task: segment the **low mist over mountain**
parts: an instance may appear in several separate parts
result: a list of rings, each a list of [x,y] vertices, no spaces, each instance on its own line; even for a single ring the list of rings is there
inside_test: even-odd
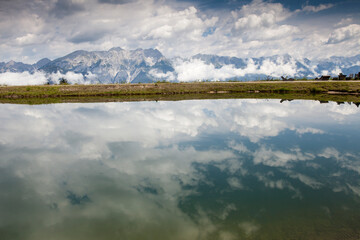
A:
[[[0,63],[0,84],[14,85],[11,79],[17,78],[16,84],[28,84],[26,79],[34,78],[41,79],[40,84],[44,82],[57,83],[60,78],[65,78],[71,83],[145,83],[165,80],[170,81],[178,81],[231,80],[247,81],[252,80],[259,80],[283,76],[299,78],[312,78],[322,75],[330,75],[335,76],[341,72],[345,74],[360,72],[360,55],[349,57],[333,57],[329,59],[313,61],[305,58],[297,59],[289,55],[279,55],[257,58],[242,58],[223,56],[199,54],[189,58],[182,58],[178,57],[170,59],[166,58],[157,49],[145,49],[127,50],[120,48],[113,48],[108,51],[87,51],[79,50],[52,61],[45,58],[32,65],[19,62]],[[33,84],[36,79],[29,81]]]

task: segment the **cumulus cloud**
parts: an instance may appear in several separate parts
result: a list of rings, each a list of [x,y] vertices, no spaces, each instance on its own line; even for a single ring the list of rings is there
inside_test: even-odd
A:
[[[151,76],[157,78],[155,79],[170,81],[175,81],[176,79],[176,77],[174,73],[170,71],[169,71],[165,73],[159,71],[155,69],[153,69],[149,71],[149,73]]]
[[[269,27],[273,25],[276,21],[275,17],[272,15],[268,13],[265,13],[261,16],[253,14],[246,17],[240,18],[235,22],[235,27],[236,29],[245,28],[252,28],[265,27]]]
[[[103,50],[118,46],[126,48],[157,48],[169,57],[178,55],[187,57],[202,52],[243,57],[248,56],[255,57],[289,52],[296,53],[301,49],[312,49],[301,55],[313,55],[314,50],[324,53],[324,48],[321,41],[315,41],[309,32],[320,35],[319,31],[312,31],[316,22],[308,26],[291,20],[295,12],[288,9],[281,3],[255,0],[245,5],[238,3],[237,10],[223,10],[213,9],[207,12],[190,2],[185,1],[139,1],[117,0],[69,0],[39,1],[31,0],[26,2],[16,0],[1,2],[2,8],[8,9],[0,15],[0,27],[2,31],[0,37],[0,49],[6,61],[11,60],[21,60],[20,56],[26,57],[34,62],[43,57],[56,58],[72,51],[81,49],[90,50]],[[322,4],[318,6],[307,5],[300,10],[315,13],[332,7],[332,4]],[[321,37],[331,34],[332,28],[322,26]]]
[[[231,65],[226,65],[218,69],[212,64],[207,64],[200,60],[196,59],[192,59],[188,61],[178,61],[174,68],[178,75],[178,80],[182,82],[194,81],[199,80],[222,80],[237,76],[243,76],[246,74],[246,70],[241,69],[237,69]]]
[[[335,44],[350,40],[350,39],[359,38],[360,36],[360,25],[358,24],[352,24],[350,25],[336,29],[331,33],[328,39],[327,43],[330,44]]]
[[[217,69],[213,64],[208,64],[203,61],[198,59],[182,60],[178,59],[178,60],[174,62],[174,68],[177,75],[177,80],[183,82],[193,81],[200,80],[224,80],[233,78],[242,77],[253,74],[256,75],[268,75],[276,77],[279,77],[283,75],[294,76],[296,75],[298,70],[294,59],[287,61],[282,57],[279,57],[276,61],[272,61],[268,59],[265,60],[261,63],[256,64],[253,59],[248,59],[245,67],[237,68],[233,65],[225,65]]]
[[[238,133],[242,136],[248,137],[251,142],[257,143],[262,139],[267,137],[276,136],[283,130],[288,128],[288,125],[280,119],[288,117],[289,112],[282,106],[275,106],[271,104],[266,106],[264,105],[259,108],[254,108],[256,102],[241,106],[242,111],[238,111],[233,114],[232,118],[234,119],[231,128],[232,131]]]
[[[237,10],[222,10],[202,11],[202,8],[187,1],[139,1],[117,0],[69,0],[39,1],[31,0],[26,2],[16,0],[0,2],[7,11],[0,15],[0,27],[2,31],[0,37],[0,50],[5,61],[14,60],[21,61],[25,59],[35,62],[43,57],[56,58],[75,50],[103,50],[118,46],[130,49],[151,47],[159,49],[166,57],[180,56],[187,57],[200,53],[206,53],[244,57],[256,57],[288,53],[311,57],[318,53],[334,53],[333,49],[339,49],[334,42],[332,46],[324,46],[324,38],[328,38],[332,31],[332,27],[325,27],[316,21],[307,25],[293,20],[296,10],[292,11],[280,3],[256,0],[244,5],[237,2]],[[307,5],[300,11],[315,13],[330,8],[333,4],[322,4],[318,6]],[[316,24],[321,26],[321,31],[314,30]],[[353,42],[351,48],[357,47],[359,43]],[[341,22],[341,16],[334,16],[338,18]],[[355,19],[353,24],[358,24]],[[352,17],[351,13],[348,18]]]
[[[331,103],[333,104],[329,105],[329,110],[332,114],[330,116],[339,121],[342,122],[346,119],[346,116],[352,115],[356,115],[356,114],[358,111],[358,109],[354,108],[355,107],[347,104],[346,104],[339,106],[335,103]]]
[[[49,77],[53,83],[58,83],[59,79],[64,78],[71,84],[88,84],[93,83],[96,78],[96,75],[91,73],[88,73],[85,77],[81,74],[80,73],[68,72],[64,74],[57,72],[58,73],[53,73],[49,75]]]
[[[27,85],[43,85],[49,82],[51,83],[58,84],[60,79],[64,78],[71,84],[88,84],[93,83],[98,81],[96,74],[89,73],[84,76],[82,74],[78,74],[73,72],[68,72],[64,74],[59,72],[50,74],[47,74],[41,71],[37,71],[33,73],[30,73],[26,71],[21,73],[16,73],[10,72],[0,73],[0,85],[16,86]]]
[[[46,77],[45,76],[42,72],[36,72],[32,74],[28,72],[18,73],[8,72],[4,72],[6,73],[0,73],[0,85],[16,86],[19,85],[42,85],[47,83],[48,82]]]
[[[250,3],[242,6],[240,10],[238,11],[233,11],[232,14],[235,17],[240,16],[238,15],[245,17],[249,16],[254,17],[254,15],[260,15],[260,19],[263,19],[265,24],[266,22],[273,23],[278,22],[284,20],[290,16],[291,12],[287,9],[280,3],[264,2],[266,1],[258,0],[254,0]],[[266,17],[270,20],[266,21],[265,22],[265,18]]]
[[[237,32],[242,39],[246,41],[279,39],[296,33],[299,31],[297,27],[292,25],[282,24],[281,22],[290,17],[292,13],[290,11],[283,7],[283,5],[279,3],[271,3],[255,0],[249,4],[244,6],[238,11],[233,11],[232,14],[235,20],[234,26]]]
[[[141,29],[150,31],[146,34],[146,38],[153,38],[158,39],[167,38],[165,39],[173,38],[178,36],[182,36],[182,38],[189,38],[195,41],[201,39],[204,31],[209,27],[211,27],[217,22],[218,18],[214,17],[210,19],[203,20],[197,16],[197,9],[194,7],[190,7],[182,11],[174,12],[168,7],[162,7],[157,10],[157,16],[155,16],[148,22],[144,23],[145,25]]]

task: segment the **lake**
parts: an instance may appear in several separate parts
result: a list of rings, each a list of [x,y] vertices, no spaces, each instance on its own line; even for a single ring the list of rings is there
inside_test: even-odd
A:
[[[353,104],[321,103],[317,101],[300,101],[230,99],[226,100],[205,100],[162,102],[94,103],[38,105],[0,104],[0,239],[58,240],[67,239],[264,239],[360,239],[360,108]]]

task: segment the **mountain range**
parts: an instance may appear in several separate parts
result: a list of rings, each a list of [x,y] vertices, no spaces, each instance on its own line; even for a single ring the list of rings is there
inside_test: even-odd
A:
[[[33,73],[38,70],[45,65],[51,62],[51,60],[47,58],[43,58],[36,63],[34,64],[27,64],[20,62],[10,61],[6,63],[4,62],[0,62],[0,73],[9,72],[24,72],[26,71],[30,73]]]
[[[145,49],[127,50],[120,48],[112,48],[107,51],[86,51],[82,50],[76,51],[52,61],[46,58],[42,59],[34,64],[28,64],[11,61],[6,63],[0,61],[0,73],[10,72],[17,73],[27,72],[31,73],[38,72],[42,72],[48,76],[52,74],[64,75],[69,73],[81,74],[85,82],[96,83],[125,83],[152,82],[160,80],[175,81],[218,80],[227,80],[231,79],[242,80],[256,80],[270,78],[277,78],[283,75],[290,77],[301,77],[312,78],[321,75],[330,75],[334,76],[341,72],[347,74],[360,72],[360,54],[352,57],[332,57],[328,59],[316,60],[310,60],[306,58],[295,58],[289,55],[277,55],[268,57],[252,58],[242,58],[203,54],[198,54],[188,58],[182,58],[178,57],[170,59],[165,57],[161,52],[156,49]],[[50,83],[56,83],[56,81],[49,77]]]

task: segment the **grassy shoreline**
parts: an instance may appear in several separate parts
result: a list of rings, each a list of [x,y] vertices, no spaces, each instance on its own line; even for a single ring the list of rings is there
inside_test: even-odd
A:
[[[35,104],[65,102],[89,102],[124,101],[166,100],[207,99],[230,98],[264,98],[287,99],[307,99],[323,101],[352,102],[360,102],[360,81],[328,81],[324,82],[314,81],[296,81],[292,82],[274,81],[255,81],[251,82],[204,82],[182,83],[160,83],[138,84],[117,84],[95,85],[54,85],[32,86],[0,86],[0,103],[16,103]]]

